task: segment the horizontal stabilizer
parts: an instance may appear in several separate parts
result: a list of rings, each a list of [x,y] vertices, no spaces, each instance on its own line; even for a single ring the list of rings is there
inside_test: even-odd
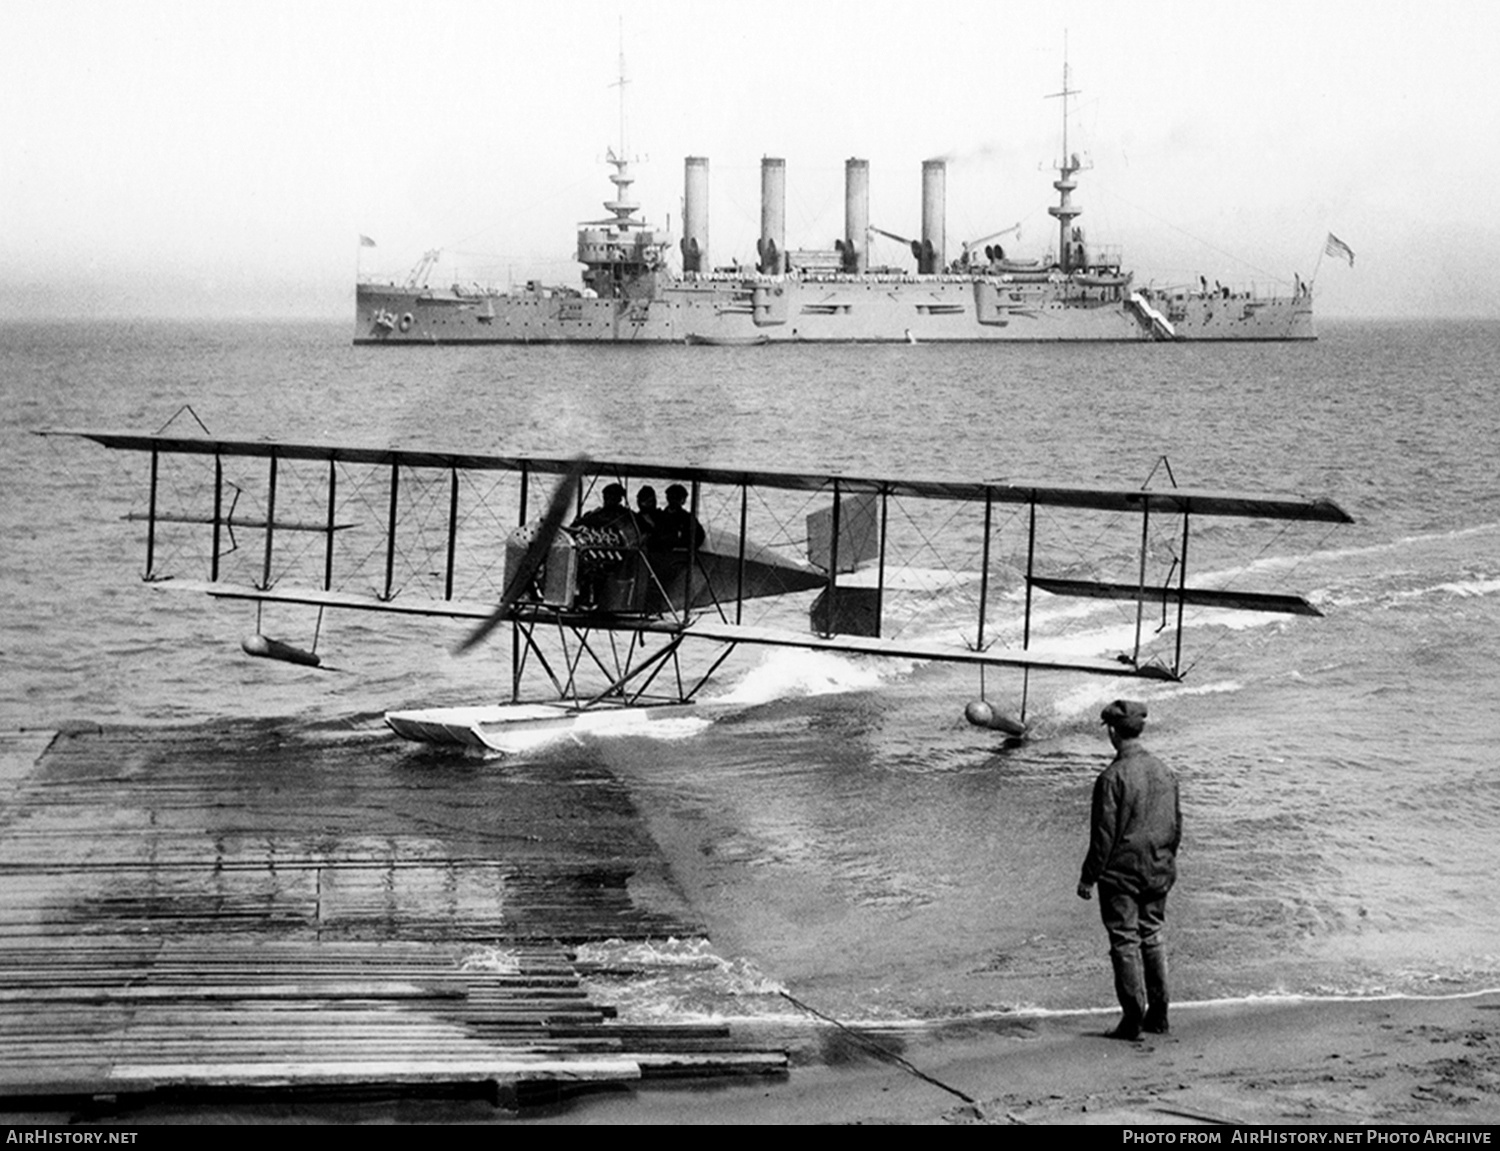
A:
[[[1180,601],[1190,605],[1239,610],[1318,616],[1324,614],[1302,597],[1296,595],[1208,589],[1148,588],[1143,590],[1138,584],[1110,583],[1039,577],[1033,577],[1030,582],[1034,587],[1056,595],[1174,604]]]

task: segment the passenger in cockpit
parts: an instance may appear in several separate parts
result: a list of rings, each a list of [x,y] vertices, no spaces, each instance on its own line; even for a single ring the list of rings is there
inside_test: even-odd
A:
[[[648,485],[644,485],[637,490],[635,518],[647,546],[652,546],[659,529],[658,518],[660,514],[655,489]]]
[[[659,512],[656,518],[657,530],[656,537],[659,547],[686,552],[691,547],[702,547],[705,540],[705,531],[685,505],[689,493],[683,485],[674,483],[666,488],[667,506]]]

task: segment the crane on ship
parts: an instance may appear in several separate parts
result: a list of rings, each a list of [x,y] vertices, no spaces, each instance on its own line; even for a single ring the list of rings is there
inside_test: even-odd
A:
[[[971,253],[982,245],[999,238],[1013,234],[1019,239],[1022,226],[1019,222],[1011,226],[962,244],[962,252],[954,267],[960,270],[967,270],[972,262]],[[869,224],[867,231],[894,241],[910,248],[915,258],[921,261],[924,251],[924,244]],[[1003,250],[997,247],[993,253],[987,248],[984,253],[987,259],[992,262],[1005,258]]]
[[[913,240],[890,232],[870,224],[867,228],[867,232],[876,234],[901,244],[909,248],[914,258],[918,260],[920,266],[924,258],[924,253],[930,259],[932,251],[930,243],[925,246],[922,241]]]
[[[425,252],[418,262],[413,267],[406,280],[405,287],[409,289],[419,289],[425,287],[429,276],[441,256],[441,249],[432,249]]]
[[[994,240],[1013,234],[1020,240],[1022,224],[1018,222],[1010,227],[992,233],[972,241],[964,242],[958,264],[962,270],[970,266],[972,251]],[[1003,249],[997,246],[993,254],[989,248],[984,249],[985,258],[991,262],[1005,258]]]

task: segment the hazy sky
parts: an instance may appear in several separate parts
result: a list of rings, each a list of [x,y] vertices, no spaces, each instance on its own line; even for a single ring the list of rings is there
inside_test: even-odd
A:
[[[1325,258],[1316,276],[1321,315],[1500,315],[1500,4],[1487,0],[1090,3],[635,0],[278,2],[0,0],[0,307],[5,315],[351,315],[355,268],[402,277],[426,248],[443,248],[442,279],[577,282],[573,232],[610,194],[603,152],[620,137],[616,78],[622,17],[628,76],[627,151],[638,158],[636,194],[651,221],[680,230],[684,155],[707,155],[711,163],[710,255],[717,262],[754,259],[761,155],[786,158],[788,244],[826,248],[843,228],[843,160],[857,155],[871,162],[871,222],[902,235],[920,231],[920,161],[948,156],[948,247],[1021,222],[1017,255],[1041,255],[1051,238],[1051,165],[1060,152],[1060,88],[1065,33],[1075,89],[1069,146],[1091,163],[1075,196],[1092,240],[1119,245],[1140,280],[1284,281],[1313,274],[1328,231],[1357,253],[1354,269]],[[902,261],[894,244],[875,258]]]

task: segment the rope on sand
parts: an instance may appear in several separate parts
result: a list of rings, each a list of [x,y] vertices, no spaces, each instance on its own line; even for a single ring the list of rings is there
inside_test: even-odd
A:
[[[879,1058],[894,1064],[916,1077],[964,1101],[978,1114],[982,1114],[979,1102],[963,1092],[922,1071],[907,1060],[863,1033],[816,1009],[798,999],[782,988],[778,993],[796,1008],[836,1027]]]

